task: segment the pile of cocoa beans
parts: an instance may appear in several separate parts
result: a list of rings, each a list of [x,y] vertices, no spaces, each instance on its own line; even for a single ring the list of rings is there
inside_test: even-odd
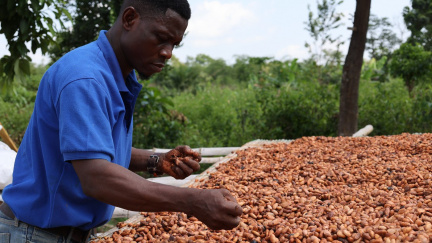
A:
[[[240,225],[232,230],[212,231],[198,220],[183,213],[141,213],[141,220],[136,223],[118,223],[119,230],[110,235],[98,239],[93,242],[286,242],[432,242],[432,134],[402,134],[400,135],[355,138],[349,137],[306,137],[297,139],[290,143],[274,143],[243,149],[236,151],[237,156],[229,161],[218,166],[216,171],[208,175],[206,180],[197,181],[193,187],[204,188],[226,188],[235,196],[244,211]]]

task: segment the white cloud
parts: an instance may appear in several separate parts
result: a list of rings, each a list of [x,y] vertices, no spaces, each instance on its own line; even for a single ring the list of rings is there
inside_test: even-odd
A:
[[[248,22],[254,20],[254,14],[243,5],[239,3],[222,3],[219,1],[205,1],[198,6],[192,13],[193,16],[190,21],[188,29],[189,34],[203,38],[213,38],[222,36],[240,25]]]

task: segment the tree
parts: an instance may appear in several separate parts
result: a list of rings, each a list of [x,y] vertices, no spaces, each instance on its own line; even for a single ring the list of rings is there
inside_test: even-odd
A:
[[[346,57],[343,69],[341,86],[340,89],[340,105],[338,134],[341,136],[350,136],[357,131],[358,111],[358,98],[359,82],[360,78],[364,52],[366,43],[366,39],[370,12],[371,0],[356,0],[356,8],[354,18],[354,25],[351,39],[347,56]]]
[[[308,5],[309,13],[308,21],[305,22],[307,30],[315,42],[311,43],[306,42],[305,45],[308,48],[311,55],[311,64],[315,65],[317,70],[317,76],[319,83],[333,83],[336,81],[332,77],[336,74],[341,74],[338,70],[340,66],[342,54],[339,47],[345,43],[341,39],[341,35],[334,37],[331,35],[331,31],[338,29],[342,24],[342,20],[343,14],[336,12],[336,7],[344,1],[329,0],[331,1],[322,0],[322,3],[318,2],[317,9],[317,14],[316,18]],[[340,78],[335,79],[339,82]]]
[[[0,59],[0,85],[4,88],[13,82],[14,78],[21,80],[26,76],[30,74],[30,64],[31,58],[28,56],[29,50],[25,43],[30,43],[33,54],[40,48],[44,55],[48,51],[48,47],[53,41],[53,36],[55,32],[55,27],[53,19],[49,16],[49,11],[53,11],[55,19],[58,19],[60,24],[64,27],[63,22],[60,17],[64,15],[71,17],[68,11],[64,8],[65,0],[46,0],[42,1],[34,0],[2,0],[0,3],[0,34],[4,34],[8,43],[8,49],[11,55],[6,55]]]
[[[393,58],[390,65],[391,72],[394,76],[398,76],[402,77],[407,87],[410,95],[416,84],[423,80],[427,80],[426,76],[427,77],[431,74],[432,68],[432,52],[423,50],[425,49],[420,44],[414,45],[409,43],[405,43],[400,46],[400,48],[393,53]]]
[[[123,3],[123,0],[112,0],[110,1],[111,11],[111,15],[112,19],[111,22],[114,23],[114,22],[118,16],[120,12],[122,3]]]
[[[73,24],[71,29],[67,29],[58,33],[56,36],[56,43],[49,48],[51,60],[54,62],[68,52],[76,48],[89,43],[97,39],[100,30],[106,30],[110,28],[113,19],[112,14],[113,13],[111,4],[116,1],[106,0],[95,1],[91,0],[77,0],[71,3],[71,7],[75,8],[75,13],[73,17]]]
[[[366,45],[366,49],[369,53],[369,57],[372,59],[370,63],[380,63],[381,68],[378,70],[377,74],[373,79],[383,82],[388,80],[388,76],[389,72],[388,64],[394,50],[402,42],[392,30],[392,25],[386,17],[380,18],[372,14],[371,14],[369,22]]]
[[[370,58],[375,58],[373,59],[379,60],[385,56],[390,58],[391,54],[397,45],[402,42],[396,35],[392,30],[392,25],[386,17],[380,18],[375,15],[371,14],[369,24],[366,45],[366,49],[369,53]]]
[[[421,44],[427,51],[432,51],[432,0],[411,0],[412,6],[411,8],[405,7],[403,11],[403,15],[405,23],[409,31],[411,31],[411,35],[407,41],[414,45],[417,43]]]
[[[309,12],[308,21],[304,23],[306,24],[306,29],[314,40],[314,43],[310,44],[306,42],[305,45],[309,50],[314,60],[319,63],[323,60],[327,48],[331,45],[335,45],[339,52],[339,48],[344,42],[340,40],[341,36],[340,35],[334,38],[330,34],[331,31],[339,28],[342,24],[341,22],[343,15],[342,13],[337,13],[336,10],[337,5],[339,5],[344,1],[340,1],[336,2],[335,0],[326,1],[328,0],[322,0],[322,2],[317,5],[318,13],[316,18],[311,10],[309,4],[308,7]]]

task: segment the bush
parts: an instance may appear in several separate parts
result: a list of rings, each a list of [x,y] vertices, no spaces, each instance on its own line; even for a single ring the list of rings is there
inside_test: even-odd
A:
[[[0,112],[1,116],[0,121],[7,131],[9,135],[18,147],[22,140],[33,110],[34,103],[19,105],[21,103],[15,103],[7,102],[0,96]]]
[[[168,147],[175,147],[177,142],[182,135],[183,129],[181,116],[171,110],[173,106],[171,99],[167,96],[162,94],[158,88],[149,86],[149,82],[144,80],[142,90],[140,93],[135,106],[134,115],[134,126],[133,145],[138,148]]]
[[[374,128],[373,135],[389,135],[400,134],[404,132],[410,132],[408,126],[410,122],[412,110],[412,101],[409,96],[409,93],[405,87],[403,81],[400,79],[396,79],[386,83],[368,81],[364,80],[360,82],[359,101],[359,121],[358,119],[359,128],[363,127],[369,124],[373,125]]]
[[[322,85],[312,82],[307,83],[299,83],[295,85],[287,84],[279,89],[270,89],[266,90],[260,89],[256,89],[257,95],[264,106],[263,120],[265,120],[265,126],[267,131],[264,134],[266,139],[293,139],[305,136],[332,136],[336,135],[337,127],[338,101],[336,86],[332,85]]]
[[[12,86],[0,96],[0,121],[8,132],[12,140],[19,146],[21,142],[33,111],[37,91],[39,83],[45,69],[45,67],[37,66],[32,66],[31,69],[32,74],[25,79],[21,79],[21,83],[15,81]]]
[[[427,133],[432,131],[431,123],[432,119],[432,84],[426,84],[424,83],[419,85],[415,88],[413,92],[412,105],[412,111],[409,118],[408,123],[408,128],[410,132],[414,132]]]
[[[339,104],[339,71],[335,71],[332,77],[325,80],[319,80],[314,62],[299,63],[295,60],[289,61],[276,61],[270,58],[242,58],[225,72],[220,72],[225,66],[225,62],[202,55],[190,61],[189,65],[173,62],[171,69],[182,68],[172,73],[166,84],[162,75],[157,77],[164,88],[154,88],[156,78],[142,82],[144,87],[137,101],[134,114],[134,132],[133,143],[135,147],[144,148],[160,147],[171,148],[181,144],[186,144],[192,147],[214,147],[239,146],[256,139],[293,139],[305,136],[337,136]],[[375,127],[372,135],[388,135],[404,133],[430,132],[432,127],[430,123],[432,116],[432,86],[426,82],[419,82],[410,95],[405,87],[402,79],[391,79],[387,82],[374,82],[370,80],[374,75],[377,66],[369,64],[363,71],[359,94],[359,129],[370,123]],[[44,71],[44,67],[33,67],[31,77],[19,83],[15,83],[9,93],[0,95],[0,120],[9,132],[12,138],[19,145],[32,113],[38,85]],[[175,75],[182,72],[189,78],[184,84],[181,75]],[[242,76],[245,80],[231,81],[237,76]],[[167,88],[169,83],[173,88]],[[249,73],[248,67],[253,68]],[[174,81],[173,77],[180,78]]]
[[[262,116],[262,112],[259,105],[255,99],[253,90],[235,90],[208,85],[201,90],[194,94],[187,92],[180,93],[174,100],[176,110],[184,114],[187,119],[187,126],[179,143],[183,144],[187,144],[193,147],[213,147],[240,146],[253,139],[259,137],[260,128],[263,124],[261,120]]]

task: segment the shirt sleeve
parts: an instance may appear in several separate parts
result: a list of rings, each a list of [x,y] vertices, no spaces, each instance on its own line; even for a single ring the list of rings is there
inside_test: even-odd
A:
[[[112,162],[115,152],[110,119],[111,110],[111,103],[108,94],[102,86],[94,79],[81,79],[72,82],[65,86],[60,94],[56,108],[59,120],[59,131],[60,149],[65,161],[85,159],[104,159]]]

